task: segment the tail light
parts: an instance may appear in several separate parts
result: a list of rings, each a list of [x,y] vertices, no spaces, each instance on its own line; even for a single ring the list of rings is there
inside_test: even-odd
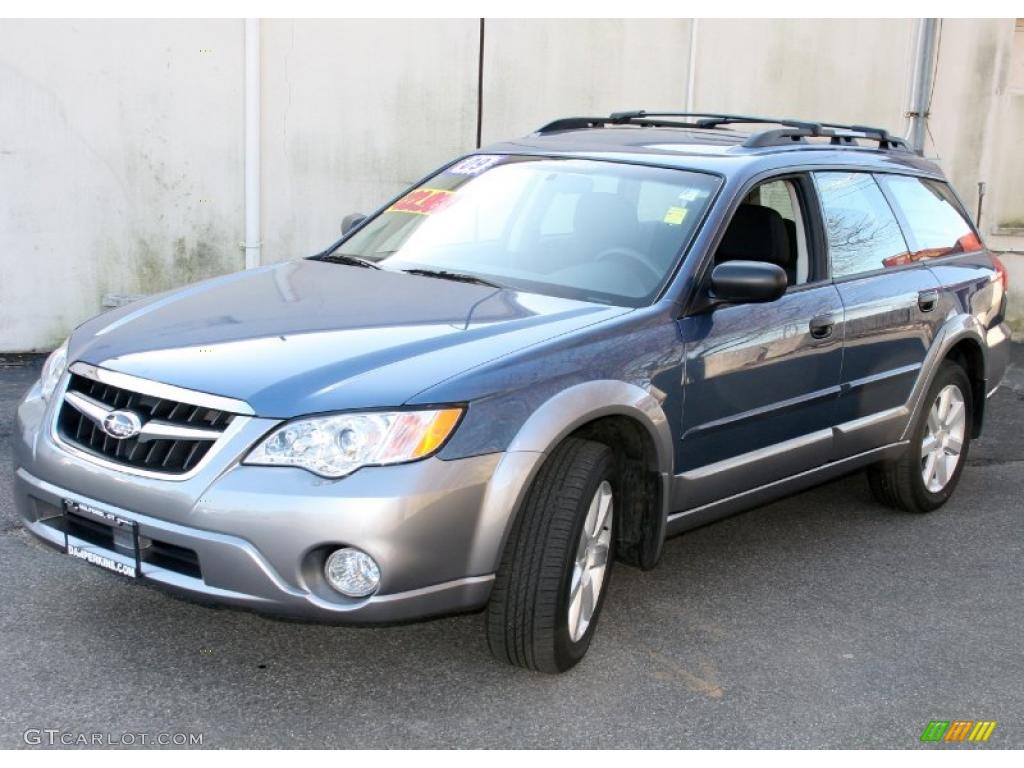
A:
[[[1004,294],[1008,291],[1008,273],[1005,266],[998,256],[994,255],[991,256],[996,273],[996,277],[1002,286]]]

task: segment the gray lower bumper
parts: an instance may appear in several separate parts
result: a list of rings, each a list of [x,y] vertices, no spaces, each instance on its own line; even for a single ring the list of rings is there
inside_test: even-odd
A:
[[[97,501],[38,479],[21,469],[16,472],[16,495],[19,512],[25,527],[39,539],[59,549],[65,546],[65,535],[58,524],[62,501],[69,498],[137,523],[141,537],[195,552],[199,563],[199,575],[193,575],[142,560],[140,577],[178,593],[203,601],[234,605],[291,617],[367,623],[400,621],[479,608],[485,604],[490,594],[494,574],[466,577],[393,594],[379,594],[364,600],[353,600],[327,592],[326,585],[308,585],[304,588],[288,584],[254,546],[242,538],[180,526]],[[102,553],[117,562],[129,562],[128,558],[113,551]],[[231,587],[217,586],[216,580]]]
[[[196,566],[181,569],[173,559],[140,560],[140,577],[203,601],[231,604],[286,616],[355,623],[393,622],[480,608],[486,603],[511,513],[541,455],[522,451],[452,461],[433,459],[392,467],[365,468],[341,480],[329,481],[296,468],[240,466],[236,460],[272,422],[255,419],[199,475],[180,482],[140,477],[111,470],[62,450],[39,425],[46,423],[46,405],[29,397],[19,407],[14,438],[15,504],[27,529],[44,541],[63,549],[66,531],[62,507],[65,498],[137,524],[139,535],[173,552],[186,552]],[[327,555],[340,546],[355,546],[369,553],[380,564],[382,579],[378,593],[366,599],[348,599],[328,587],[321,568]]]

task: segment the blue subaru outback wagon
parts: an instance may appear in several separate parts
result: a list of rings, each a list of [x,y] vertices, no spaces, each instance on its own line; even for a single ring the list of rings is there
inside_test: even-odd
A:
[[[341,240],[316,256],[216,278],[107,313],[82,324],[51,357],[18,408],[15,459],[17,509],[29,531],[70,556],[204,600],[296,616],[359,623],[387,622],[485,608],[487,642],[500,660],[553,673],[579,662],[593,637],[614,561],[654,568],[667,536],[862,467],[879,502],[914,512],[933,511],[951,496],[1007,362],[1006,277],[938,168],[881,129],[754,117],[633,112],[556,121],[520,140],[494,145],[447,165],[368,217],[349,216]]]

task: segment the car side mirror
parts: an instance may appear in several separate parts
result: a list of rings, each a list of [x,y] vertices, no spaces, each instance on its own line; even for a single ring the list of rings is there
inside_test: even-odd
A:
[[[341,234],[346,235],[361,224],[367,217],[366,215],[359,213],[351,213],[342,219],[341,230]]]
[[[761,303],[775,301],[784,294],[788,285],[788,279],[784,270],[777,265],[759,261],[734,260],[717,265],[713,270],[711,276],[711,286],[712,298],[729,303]]]

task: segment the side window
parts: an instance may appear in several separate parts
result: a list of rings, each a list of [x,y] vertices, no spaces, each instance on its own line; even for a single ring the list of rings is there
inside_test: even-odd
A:
[[[739,259],[765,261],[776,264],[786,271],[789,285],[799,285],[807,282],[811,273],[805,222],[795,182],[790,179],[777,179],[760,184],[749,193],[733,215],[716,253],[716,263]]]
[[[959,253],[982,250],[982,244],[961,212],[947,185],[931,180],[895,175],[882,175],[879,180],[889,193],[904,219],[913,250],[907,256],[906,263]]]
[[[908,249],[896,219],[882,192],[869,173],[845,172],[818,172],[814,174],[824,215],[832,274],[835,278],[901,265],[907,262]]]

